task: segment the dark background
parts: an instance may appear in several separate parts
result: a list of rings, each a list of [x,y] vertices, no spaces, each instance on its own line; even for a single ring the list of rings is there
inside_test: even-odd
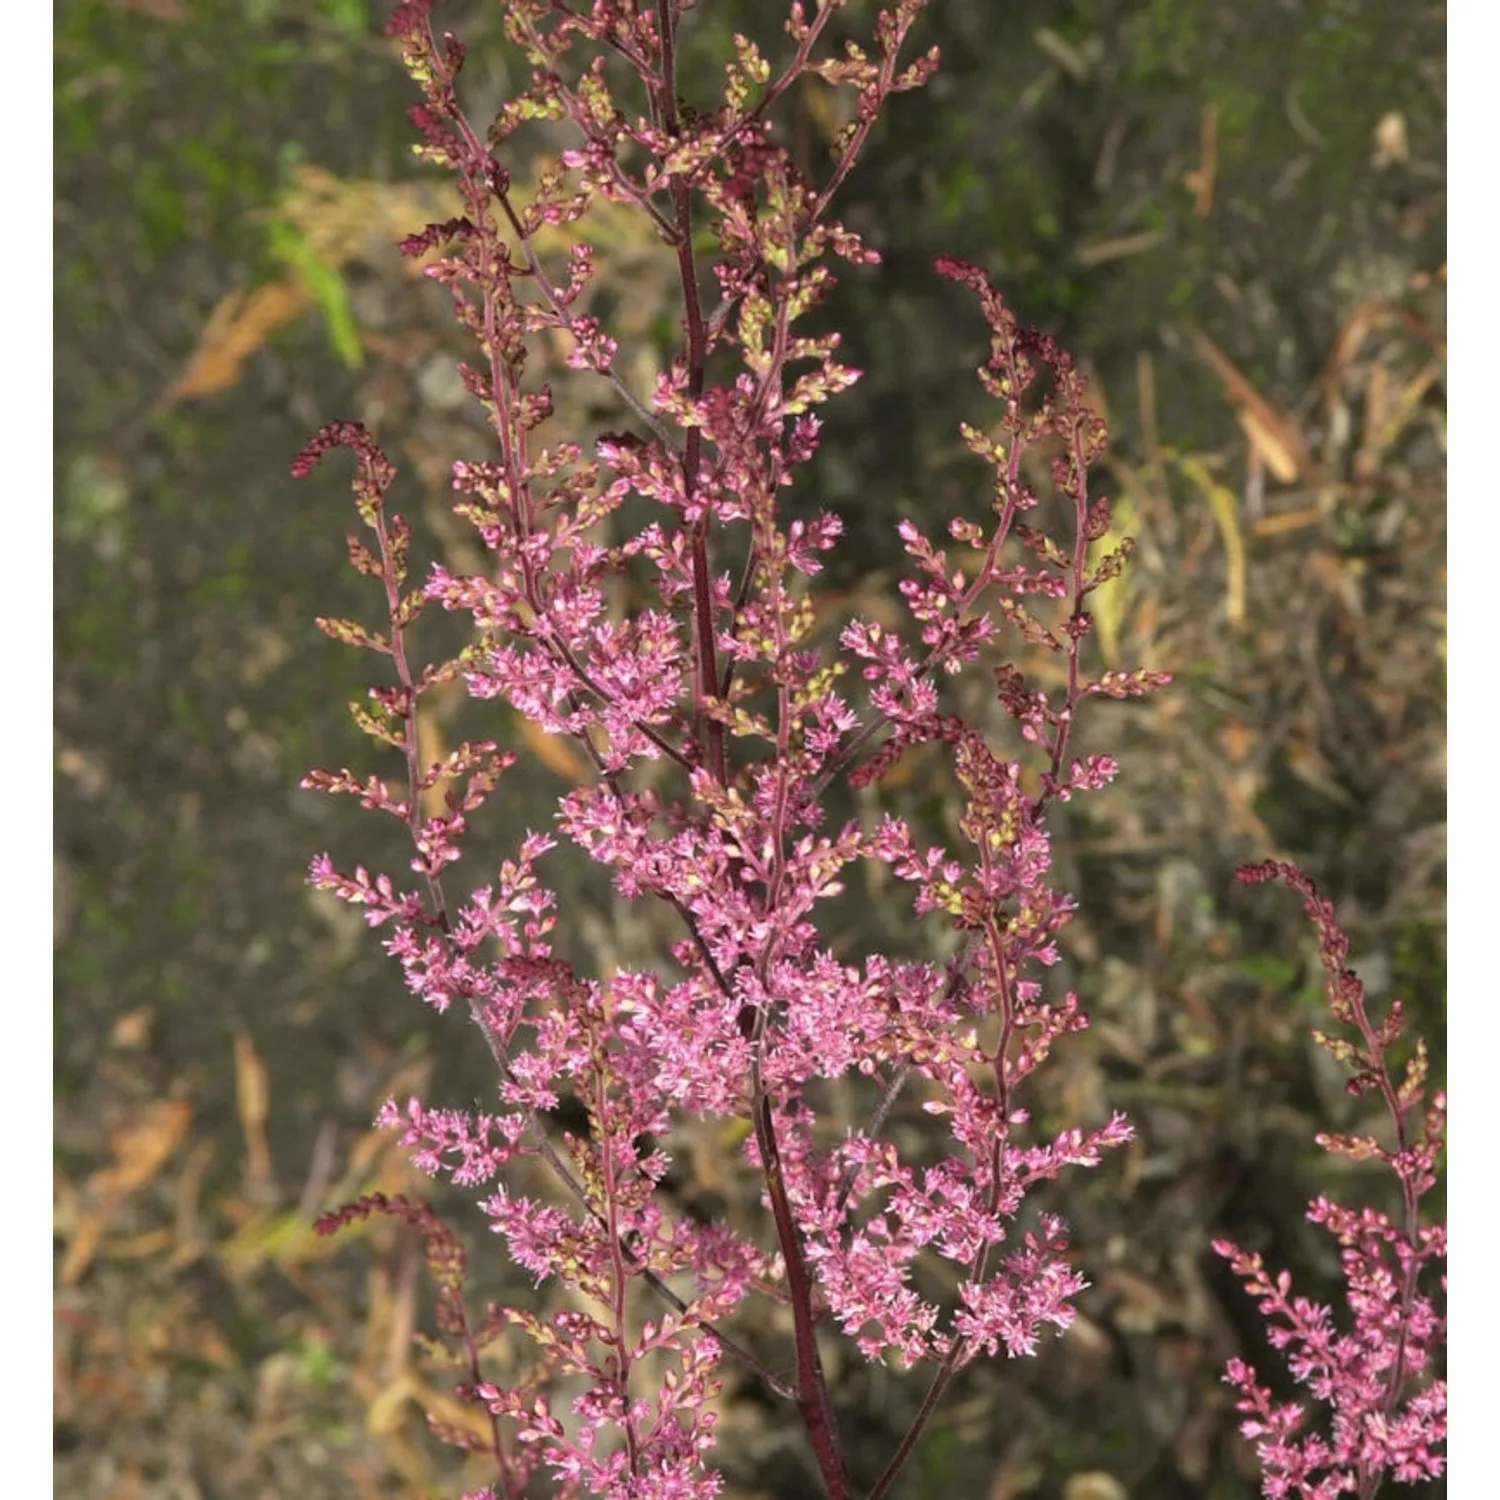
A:
[[[833,504],[852,524],[833,588],[863,602],[894,586],[893,521],[982,506],[986,480],[955,434],[959,418],[982,421],[983,323],[928,268],[939,251],[984,263],[1025,319],[1057,333],[1095,374],[1115,440],[1106,474],[1139,547],[1105,640],[1118,662],[1173,671],[1175,688],[1145,705],[1099,707],[1082,738],[1122,760],[1122,780],[1059,823],[1058,860],[1083,913],[1066,934],[1066,966],[1096,1021],[1038,1076],[1041,1122],[1128,1109],[1142,1145],[1060,1191],[1091,1282],[1077,1327],[1037,1361],[974,1370],[915,1457],[902,1495],[1249,1496],[1255,1487],[1218,1374],[1229,1353],[1261,1354],[1254,1311],[1205,1248],[1213,1234],[1237,1235],[1328,1296],[1338,1262],[1300,1214],[1313,1191],[1379,1196],[1379,1180],[1326,1166],[1311,1134],[1365,1123],[1306,1034],[1320,1007],[1310,935],[1290,894],[1234,888],[1236,863],[1273,854],[1299,859],[1337,900],[1373,995],[1402,994],[1444,1073],[1444,29],[1439,7],[1384,3],[1230,5],[1219,0],[935,0],[913,36],[946,57],[929,89],[897,99],[847,188],[841,215],[885,253],[879,271],[847,274],[827,315],[865,379],[832,406],[809,503]],[[124,1497],[457,1493],[456,1459],[423,1435],[419,1410],[447,1389],[407,1348],[425,1307],[414,1246],[395,1230],[324,1246],[306,1230],[311,1214],[359,1191],[418,1187],[368,1120],[392,1091],[465,1103],[488,1086],[468,1033],[417,1008],[356,916],[307,892],[302,872],[315,851],[398,871],[406,858],[372,818],[295,788],[308,767],[373,764],[344,707],[366,686],[365,663],[312,628],[314,614],[367,616],[371,600],[343,561],[352,508],[335,468],[294,485],[286,463],[321,421],[359,415],[389,444],[425,556],[463,562],[473,544],[443,512],[445,464],[484,445],[449,367],[464,350],[440,298],[405,274],[391,243],[429,218],[442,183],[407,157],[409,82],[362,0],[78,0],[58,11],[56,37],[56,1427],[58,1492]],[[729,1392],[720,1455],[734,1496],[814,1494],[784,1415]],[[600,231],[609,292],[647,367],[673,334],[669,270],[623,219]],[[918,1387],[846,1360],[837,1386],[855,1464],[876,1473]],[[712,95],[731,30],[776,47],[772,5],[718,0],[696,12],[684,88]],[[460,4],[446,22],[471,44],[467,103],[482,118],[517,77],[492,5]],[[572,772],[543,741],[484,836],[501,849]],[[582,872],[559,874],[583,947],[603,955],[642,939]],[[815,162],[838,101],[808,88],[784,117],[793,144]],[[480,1292],[510,1289],[487,1239],[474,1265]],[[479,721],[455,701],[435,731],[454,738]],[[852,4],[839,22],[866,36],[873,8]],[[940,827],[948,806],[936,790],[918,813]]]

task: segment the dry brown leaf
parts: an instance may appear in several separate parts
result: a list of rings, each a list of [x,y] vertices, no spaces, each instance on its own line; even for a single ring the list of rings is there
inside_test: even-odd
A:
[[[196,1142],[189,1152],[177,1183],[174,1223],[175,1247],[168,1267],[176,1272],[196,1260],[203,1252],[205,1244],[199,1217],[199,1201],[204,1176],[216,1150],[212,1138],[203,1138]]]
[[[1074,255],[1074,262],[1087,270],[1151,251],[1165,240],[1165,230],[1155,228],[1079,246]]]
[[[1082,400],[1084,406],[1101,419],[1107,429],[1113,426],[1107,395],[1097,367],[1091,360],[1084,358],[1080,363],[1080,372],[1084,375],[1086,382]]]
[[[1391,404],[1376,438],[1375,447],[1383,454],[1393,445],[1429,389],[1443,376],[1446,368],[1445,358],[1430,360],[1402,389]]]
[[[154,1013],[149,1006],[141,1006],[116,1017],[110,1029],[109,1040],[111,1046],[123,1050],[139,1050],[148,1040]]]
[[[1092,70],[1087,43],[1081,48],[1073,44],[1056,31],[1044,26],[1034,32],[1033,39],[1040,50],[1076,83],[1086,82]]]
[[[145,1106],[137,1122],[114,1133],[111,1143],[116,1162],[90,1175],[89,1184],[101,1194],[128,1194],[149,1182],[172,1155],[183,1139],[192,1116],[192,1103],[182,1098],[154,1101]]]
[[[343,1461],[342,1471],[352,1482],[357,1500],[389,1500],[389,1490],[384,1481],[384,1472],[382,1467],[379,1477],[371,1462],[354,1453]]]
[[[1257,736],[1255,730],[1241,718],[1230,718],[1221,725],[1216,736],[1219,746],[1228,760],[1235,763],[1247,760],[1257,746]]]
[[[1124,1485],[1114,1476],[1104,1471],[1089,1471],[1070,1475],[1063,1486],[1063,1500],[1129,1500],[1129,1494]]]
[[[1180,470],[1198,487],[1209,507],[1224,547],[1226,563],[1226,589],[1225,612],[1227,621],[1233,625],[1242,624],[1246,618],[1247,596],[1247,565],[1243,538],[1239,524],[1237,503],[1232,493],[1213,476],[1204,462],[1194,455],[1176,455],[1176,462]]]
[[[174,1236],[171,1228],[165,1226],[112,1240],[102,1251],[109,1260],[125,1260],[149,1258],[170,1247]]]
[[[404,1424],[404,1412],[407,1402],[412,1396],[410,1376],[404,1371],[397,1378],[375,1394],[368,1404],[366,1412],[366,1430],[371,1436],[380,1437],[387,1436],[400,1430]]]
[[[1360,578],[1363,565],[1360,559],[1350,557],[1329,548],[1317,548],[1308,554],[1305,561],[1307,570],[1339,604],[1348,614],[1357,619],[1363,618],[1365,613]]]
[[[250,1196],[264,1201],[274,1198],[277,1192],[273,1164],[265,1129],[269,1105],[268,1072],[247,1032],[238,1031],[233,1040],[237,1112],[246,1147],[246,1186]]]
[[[354,1363],[369,1387],[369,1400],[373,1402],[376,1393],[400,1373],[385,1367],[385,1355],[389,1345],[394,1312],[395,1296],[389,1269],[389,1242],[399,1231],[394,1221],[383,1220],[380,1225],[382,1249],[375,1255],[366,1276],[365,1309],[360,1347]]]
[[[240,378],[244,361],[265,343],[273,332],[294,320],[310,303],[302,289],[285,282],[271,282],[247,293],[244,289],[230,290],[213,310],[186,365],[157,400],[154,410],[158,416],[183,401],[210,395],[233,386]]]
[[[1254,537],[1267,537],[1303,529],[1320,524],[1327,516],[1322,506],[1312,506],[1260,518],[1249,528]]]
[[[346,179],[310,163],[297,167],[293,188],[263,217],[284,220],[298,230],[316,256],[339,268],[358,255],[393,255],[396,244],[426,223],[448,220],[466,211],[458,190],[438,181],[395,183],[359,178]],[[532,240],[539,255],[560,253],[582,238],[602,251],[655,251],[656,243],[646,222],[629,207],[597,199],[586,220],[571,226],[541,225]],[[424,257],[400,257],[408,275],[419,278],[428,262]],[[531,196],[531,185],[516,179],[511,190],[516,204],[525,204]],[[532,164],[537,175],[555,164],[544,156]],[[659,261],[670,272],[670,261]],[[659,264],[654,252],[649,263]]]
[[[855,105],[847,91],[833,87],[815,75],[806,74],[799,78],[795,119],[804,161],[810,163],[816,160],[807,137],[813,128],[825,144],[832,144],[840,132],[855,116]]]
[[[1125,1332],[1153,1333],[1163,1322],[1176,1315],[1178,1301],[1170,1292],[1145,1276],[1122,1267],[1108,1267],[1099,1274],[1099,1286],[1102,1292],[1114,1294],[1119,1301],[1110,1319],[1116,1328]]]
[[[323,1195],[319,1207],[336,1206],[367,1193],[381,1192],[391,1195],[413,1191],[419,1177],[396,1132],[377,1128],[364,1133],[355,1140],[348,1153],[348,1165],[339,1181]],[[420,1059],[419,1069],[404,1070],[398,1078],[416,1079],[411,1083],[395,1083],[386,1091],[392,1097],[403,1099],[413,1094],[426,1095],[426,1078],[430,1075],[431,1059]]]
[[[1263,775],[1254,767],[1233,769],[1214,762],[1210,773],[1224,810],[1224,824],[1226,829],[1246,838],[1255,849],[1273,853],[1278,847],[1256,810],[1256,803],[1264,788]]]
[[[1371,366],[1366,387],[1360,445],[1353,458],[1352,471],[1356,479],[1367,479],[1376,473],[1385,455],[1386,444],[1380,440],[1384,429],[1382,416],[1386,409],[1390,373],[1387,365],[1377,361]]]
[[[1211,213],[1217,174],[1217,154],[1219,115],[1219,105],[1210,103],[1204,106],[1200,128],[1200,159],[1197,167],[1183,174],[1183,182],[1194,194],[1194,212],[1198,218],[1207,218]]]
[[[1371,163],[1378,171],[1405,162],[1409,159],[1409,146],[1405,118],[1399,111],[1391,111],[1383,115],[1374,128],[1372,135]]]
[[[97,1252],[106,1224],[106,1216],[98,1210],[80,1208],[75,1217],[63,1259],[55,1276],[59,1286],[72,1286],[78,1283]]]
[[[113,1162],[92,1172],[82,1191],[75,1190],[60,1173],[54,1178],[59,1230],[66,1235],[67,1247],[57,1273],[58,1285],[76,1285],[98,1253],[105,1234],[125,1197],[151,1180],[180,1144],[192,1115],[191,1104],[183,1098],[150,1102],[134,1122],[112,1133]]]
[[[448,753],[446,741],[441,725],[441,707],[434,703],[430,695],[424,695],[417,703],[415,713],[422,765],[429,767],[445,759]],[[421,790],[419,799],[423,815],[428,818],[438,817],[446,812],[446,795],[451,784],[450,779],[440,779]]]
[[[94,1321],[93,1315],[81,1309],[62,1306],[54,1302],[53,1370],[54,1424],[75,1420],[79,1404],[74,1390],[71,1344],[88,1335]]]
[[[1333,769],[1322,752],[1312,740],[1294,734],[1288,736],[1285,746],[1285,760],[1288,769],[1296,779],[1332,802],[1345,807],[1354,805],[1351,796],[1336,779]]]
[[[590,767],[582,754],[573,748],[569,740],[563,736],[550,733],[530,719],[522,719],[519,729],[520,737],[528,749],[558,776],[575,785],[583,784],[590,777]]]
[[[263,218],[285,221],[298,231],[314,255],[338,269],[360,254],[387,254],[395,258],[397,243],[427,222],[440,222],[464,212],[458,192],[439,182],[391,183],[361,178],[346,179],[313,164],[301,164],[295,171],[293,186]],[[401,259],[409,275],[420,276],[425,262],[416,258]]]
[[[1294,483],[1306,467],[1305,447],[1295,420],[1279,413],[1260,395],[1238,369],[1207,335],[1194,326],[1188,331],[1200,356],[1219,377],[1225,394],[1253,450],[1282,484]]]
[[[1262,413],[1253,407],[1245,406],[1237,410],[1237,417],[1250,445],[1253,460],[1266,466],[1282,484],[1295,483],[1301,473],[1302,463],[1300,444],[1294,436],[1289,443],[1285,427],[1267,423]]]
[[[472,1403],[460,1400],[449,1391],[430,1385],[414,1375],[408,1378],[411,1397],[427,1412],[454,1427],[469,1433],[481,1442],[488,1443],[493,1437],[488,1416],[484,1409]]]
[[[1365,339],[1390,321],[1391,313],[1387,300],[1378,296],[1368,298],[1357,304],[1345,320],[1335,340],[1320,377],[1326,400],[1330,398],[1342,381]]]

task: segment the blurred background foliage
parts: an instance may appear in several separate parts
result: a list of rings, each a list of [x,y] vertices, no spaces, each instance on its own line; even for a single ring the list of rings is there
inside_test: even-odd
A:
[[[1299,859],[1338,901],[1373,995],[1403,995],[1444,1070],[1444,15],[1437,5],[1289,0],[933,0],[915,35],[945,58],[928,90],[898,98],[847,186],[842,216],[884,253],[880,269],[846,277],[822,315],[866,378],[829,408],[823,454],[793,504],[834,506],[850,528],[830,584],[835,608],[882,609],[901,565],[891,526],[982,506],[985,482],[955,426],[988,418],[973,374],[986,333],[971,307],[929,271],[939,251],[985,264],[1025,320],[1054,331],[1091,371],[1115,441],[1101,482],[1138,551],[1098,609],[1105,658],[1174,672],[1175,688],[1147,704],[1093,708],[1082,736],[1123,763],[1117,787],[1065,810],[1057,860],[1083,911],[1065,935],[1065,967],[1097,1023],[1040,1074],[1034,1108],[1044,1126],[1127,1108],[1142,1136],[1126,1157],[1058,1189],[1092,1285],[1074,1331],[1036,1361],[974,1370],[916,1456],[903,1495],[1249,1496],[1254,1482],[1217,1374],[1227,1353],[1261,1353],[1253,1311],[1205,1249],[1228,1232],[1330,1289],[1337,1258],[1300,1217],[1311,1191],[1381,1189],[1318,1158],[1312,1130],[1364,1121],[1306,1037],[1320,1008],[1315,953],[1294,898],[1233,888],[1235,863],[1274,854]],[[416,1246],[388,1225],[329,1247],[310,1236],[310,1217],[361,1190],[425,1190],[367,1122],[388,1093],[483,1098],[489,1079],[465,1031],[412,1006],[358,918],[304,890],[305,860],[321,848],[395,872],[406,857],[375,820],[295,789],[308,766],[372,765],[344,707],[365,690],[365,662],[315,632],[313,614],[366,616],[371,602],[343,560],[349,501],[334,470],[294,488],[286,462],[324,419],[358,415],[390,446],[425,557],[475,567],[475,542],[447,513],[446,466],[485,441],[451,366],[464,349],[441,296],[409,273],[393,242],[450,209],[447,185],[408,158],[410,87],[366,0],[76,0],[56,12],[56,1164],[58,1489],[112,1498],[456,1493],[461,1465],[422,1433],[422,1410],[465,1419],[408,1337],[426,1313]],[[670,266],[624,214],[585,224],[605,269],[596,293],[643,385],[676,336]],[[721,1456],[735,1497],[814,1495],[802,1451],[751,1388],[726,1391]],[[857,1472],[873,1478],[917,1399],[914,1384],[846,1359],[835,1372]],[[684,93],[711,102],[735,29],[777,54],[779,4],[716,0],[692,13]],[[653,932],[618,912],[589,872],[556,869],[581,958],[637,957]],[[532,735],[475,868],[582,770],[558,744]],[[465,101],[483,119],[521,77],[489,2],[446,10],[471,49]],[[732,1207],[741,1188],[732,1141],[681,1141],[678,1191]],[[847,101],[813,81],[788,101],[784,138],[813,171]],[[903,766],[886,794],[941,834],[953,807],[937,757]],[[607,396],[543,351],[568,422],[619,424]],[[485,722],[459,699],[436,704],[423,728],[447,742]],[[479,1294],[519,1294],[493,1255],[474,1259]],[[854,2],[837,23],[864,36],[874,8]],[[891,892],[869,891],[867,910],[900,921]]]

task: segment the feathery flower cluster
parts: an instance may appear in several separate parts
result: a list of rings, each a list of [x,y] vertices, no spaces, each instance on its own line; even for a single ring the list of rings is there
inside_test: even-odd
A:
[[[1369,1500],[1387,1476],[1412,1483],[1443,1473],[1446,1432],[1446,1381],[1433,1375],[1447,1326],[1422,1284],[1430,1266],[1446,1294],[1446,1228],[1420,1222],[1419,1202],[1437,1183],[1436,1164],[1443,1142],[1446,1102],[1442,1091],[1426,1099],[1427,1051],[1419,1040],[1398,1084],[1391,1077],[1386,1052],[1404,1031],[1405,1017],[1398,999],[1378,1027],[1368,1014],[1362,982],[1345,966],[1349,945],[1330,904],[1299,869],[1270,860],[1240,869],[1239,878],[1249,884],[1278,879],[1303,895],[1305,910],[1317,926],[1330,1012],[1354,1037],[1314,1033],[1331,1056],[1354,1070],[1346,1088],[1351,1095],[1378,1094],[1393,1125],[1394,1150],[1369,1136],[1318,1135],[1323,1150],[1355,1160],[1378,1160],[1391,1168],[1400,1184],[1402,1208],[1398,1223],[1373,1208],[1351,1209],[1318,1197],[1306,1216],[1338,1239],[1351,1325],[1339,1333],[1332,1309],[1291,1293],[1290,1273],[1269,1274],[1260,1257],[1223,1240],[1213,1243],[1258,1300],[1272,1347],[1284,1354],[1292,1377],[1331,1410],[1331,1432],[1298,1437],[1306,1416],[1299,1402],[1277,1404],[1248,1363],[1231,1360],[1224,1378],[1238,1393],[1243,1435],[1254,1442],[1263,1468],[1263,1493],[1272,1500],[1283,1496],[1325,1500],[1347,1492]]]
[[[1107,786],[1118,769],[1108,757],[1072,753],[1077,709],[1089,695],[1140,696],[1168,681],[1153,671],[1085,673],[1090,594],[1121,570],[1130,547],[1090,560],[1109,527],[1109,502],[1088,489],[1107,437],[1068,354],[1020,324],[978,268],[943,258],[936,270],[975,295],[991,336],[979,379],[998,407],[991,430],[963,427],[964,442],[991,468],[987,515],[950,524],[951,552],[902,522],[910,629],[855,618],[829,651],[813,583],[841,530],[831,514],[789,516],[784,498],[820,445],[819,408],[858,377],[837,359],[839,335],[802,329],[834,283],[830,260],[864,267],[879,257],[829,211],[889,96],[926,83],[937,52],[899,60],[924,0],[895,0],[875,18],[873,46],[828,47],[840,0],[786,7],[782,62],[737,36],[716,106],[690,108],[679,83],[680,21],[698,0],[503,0],[505,32],[532,64],[531,83],[481,129],[458,102],[463,45],[431,24],[439,0],[409,0],[389,22],[424,99],[412,112],[422,158],[456,175],[464,212],[402,243],[448,291],[482,357],[460,373],[489,420],[493,452],[453,463],[453,490],[490,554],[486,574],[407,581],[409,527],[386,504],[395,470],[358,423],[330,423],[295,460],[299,476],[336,446],[355,452],[357,508],[375,543],[349,538],[350,562],[385,589],[386,627],[320,620],[329,635],[389,659],[394,680],[353,710],[362,729],[404,757],[404,786],[342,770],[305,780],[408,824],[414,884],[314,860],[311,882],[363,908],[415,995],[438,1009],[465,1008],[497,1070],[494,1113],[391,1100],[382,1112],[422,1168],[484,1193],[480,1206],[518,1266],[575,1294],[555,1315],[501,1309],[471,1327],[445,1262],[440,1326],[462,1344],[466,1395],[493,1417],[494,1496],[514,1496],[544,1467],[558,1496],[700,1500],[721,1486],[711,1463],[717,1366],[737,1358],[796,1406],[831,1500],[852,1494],[820,1352],[818,1324],[832,1318],[870,1359],[931,1368],[929,1398],[869,1496],[887,1494],[954,1371],[978,1356],[1031,1354],[1044,1330],[1067,1327],[1082,1280],[1057,1216],[1019,1222],[1028,1190],[1130,1138],[1124,1117],[1050,1136],[1033,1129],[1017,1092],[1057,1041],[1087,1024],[1077,996],[1044,987],[1073,899],[1051,884],[1050,804]],[[488,881],[458,900],[447,889],[469,825],[514,759],[486,740],[429,763],[418,736],[418,700],[455,677],[582,749],[594,771]],[[579,306],[596,268],[582,243],[560,264],[537,249],[540,230],[573,225],[600,199],[639,212],[677,265],[682,344],[649,392],[630,384],[614,338]],[[542,868],[555,847],[571,845],[610,871],[619,897],[670,907],[681,937],[655,968],[582,975],[553,948],[558,904]],[[695,1222],[662,1190],[675,1123],[740,1121],[747,1163],[763,1180],[764,1234]],[[900,817],[830,824],[829,807],[930,742],[947,747],[964,800],[957,849],[925,847]],[[826,906],[874,864],[913,887],[913,934],[949,928],[945,962],[832,947]],[[553,394],[526,366],[541,339],[610,386],[632,430],[547,441]],[[776,135],[777,102],[809,76],[855,96],[819,181],[800,170]],[[790,1377],[766,1369],[734,1336],[734,1314],[762,1297],[791,1309]],[[999,731],[953,713],[941,684],[985,661],[1018,757],[998,750]],[[409,656],[410,625],[430,605],[470,618],[473,642],[454,660],[419,667]],[[574,138],[523,195],[506,164],[512,135],[541,120]],[[907,1160],[886,1127],[903,1091],[947,1130],[938,1159]],[[538,1373],[514,1388],[483,1377],[483,1346],[511,1331],[535,1345]],[[1038,502],[1021,460],[1040,449],[1069,525],[1056,537],[1027,523]],[[827,1080],[854,1080],[870,1114],[840,1136],[823,1116]],[[1060,658],[1064,685],[1044,690],[1004,657],[1019,644]],[[949,1264],[948,1304],[924,1297],[912,1273],[920,1255]],[[551,1169],[554,1197],[528,1197],[507,1169],[521,1157]],[[546,1381],[582,1374],[588,1387],[567,1412],[554,1411]],[[587,1114],[586,1133],[562,1132],[550,1116],[567,1099]]]

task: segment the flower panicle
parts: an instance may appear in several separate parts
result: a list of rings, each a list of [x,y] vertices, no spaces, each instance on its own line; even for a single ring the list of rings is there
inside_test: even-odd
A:
[[[1437,1478],[1445,1471],[1446,1383],[1436,1372],[1447,1330],[1438,1299],[1446,1294],[1446,1228],[1422,1221],[1419,1202],[1437,1184],[1436,1163],[1443,1146],[1446,1101],[1441,1091],[1426,1099],[1426,1049],[1419,1041],[1399,1085],[1392,1079],[1387,1051],[1405,1029],[1399,1001],[1378,1026],[1369,1013],[1363,984],[1346,963],[1350,944],[1331,903],[1298,867],[1283,861],[1268,861],[1240,868],[1238,878],[1248,885],[1277,880],[1297,892],[1316,929],[1329,1009],[1346,1034],[1314,1032],[1319,1043],[1351,1072],[1350,1093],[1376,1093],[1384,1103],[1395,1144],[1387,1147],[1373,1138],[1320,1134],[1317,1144],[1332,1153],[1384,1162],[1398,1179],[1403,1212],[1395,1219],[1371,1206],[1354,1210],[1319,1196],[1306,1215],[1338,1241],[1345,1285],[1345,1331],[1340,1332],[1334,1308],[1293,1294],[1290,1272],[1271,1274],[1261,1258],[1222,1238],[1213,1244],[1258,1303],[1272,1348],[1281,1354],[1293,1379],[1330,1412],[1329,1432],[1308,1428],[1308,1412],[1298,1403],[1277,1404],[1251,1365],[1237,1357],[1228,1363],[1223,1380],[1237,1392],[1242,1435],[1252,1442],[1261,1461],[1265,1496],[1329,1497],[1350,1492],[1369,1500],[1388,1477],[1404,1484]]]
[[[943,257],[935,270],[977,299],[990,343],[977,375],[995,414],[961,436],[988,471],[980,511],[934,539],[909,519],[897,531],[909,565],[896,608],[831,629],[823,570],[844,529],[836,516],[788,503],[820,449],[823,407],[859,379],[833,332],[809,331],[842,266],[864,267],[879,257],[830,207],[890,96],[925,84],[939,58],[907,47],[926,0],[895,0],[878,11],[870,46],[828,46],[836,4],[788,6],[783,62],[738,36],[715,104],[690,108],[678,87],[680,3],[506,1],[504,29],[530,61],[530,81],[481,129],[459,102],[464,47],[432,24],[438,0],[409,0],[389,21],[418,90],[416,153],[457,179],[462,211],[401,244],[447,292],[477,351],[460,375],[487,423],[487,452],[452,463],[455,509],[484,547],[484,566],[408,580],[412,529],[388,505],[396,468],[359,423],[329,423],[293,462],[302,476],[338,446],[354,452],[357,515],[349,562],[384,593],[380,622],[320,621],[385,674],[352,717],[401,772],[312,771],[304,784],[398,819],[410,830],[412,880],[312,861],[310,882],[361,909],[418,999],[469,1018],[495,1067],[490,1109],[391,1101],[380,1112],[420,1169],[474,1193],[499,1245],[527,1274],[575,1293],[562,1312],[500,1308],[471,1324],[456,1287],[464,1269],[423,1208],[370,1197],[326,1225],[393,1212],[425,1237],[471,1401],[490,1423],[496,1495],[515,1496],[539,1472],[563,1495],[699,1500],[720,1490],[711,1458],[720,1363],[734,1358],[796,1404],[829,1496],[851,1495],[823,1367],[819,1324],[833,1321],[868,1358],[932,1366],[935,1393],[972,1358],[1027,1355],[1070,1322],[1086,1277],[1056,1215],[1023,1216],[1028,1193],[1131,1139],[1123,1116],[1044,1132],[1031,1122],[1021,1090],[1052,1050],[1089,1023],[1080,996],[1049,983],[1075,903],[1052,871],[1053,804],[1107,789],[1120,768],[1076,744],[1085,699],[1143,697],[1170,679],[1145,667],[1089,674],[1093,594],[1127,564],[1129,543],[1098,559],[1112,511],[1093,480],[1108,439],[1083,375],[1057,341],[1026,328],[980,267]],[[499,699],[566,788],[500,866],[455,895],[473,828],[516,757],[491,740],[439,745],[443,691],[459,682],[473,700]],[[681,314],[677,346],[650,379],[601,317],[600,265],[585,230],[601,204],[631,211],[676,270]],[[556,931],[584,915],[547,873],[555,847],[598,864],[619,898],[672,925],[658,962],[623,953],[595,977],[577,971]],[[763,1181],[764,1232],[697,1221],[667,1191],[685,1130],[719,1128]],[[951,847],[930,847],[897,811],[851,817],[845,791],[878,792],[906,756],[942,757],[962,797]],[[833,904],[892,876],[909,890],[913,928],[938,940],[943,962],[834,942]],[[853,110],[820,169],[795,159],[772,126],[779,104],[807,77],[852,94]],[[551,358],[608,390],[616,414],[588,440],[567,423],[543,367]],[[733,1317],[760,1298],[790,1310],[788,1358],[771,1370],[735,1337]],[[886,1125],[902,1091],[947,1133],[944,1151],[911,1161]],[[462,651],[424,666],[415,653],[419,617],[435,607],[473,627]],[[1004,736],[955,710],[944,684],[984,665]],[[540,123],[570,142],[523,186],[510,137]],[[827,1080],[854,1080],[870,1112],[838,1140],[824,1118]],[[502,1336],[532,1351],[531,1376],[503,1387],[478,1362],[481,1349]],[[959,1293],[947,1306],[924,1294],[920,1258],[948,1261]],[[1021,460],[1042,450],[1063,524],[1043,529],[1036,471]],[[872,1495],[888,1492],[934,1403],[928,1401]],[[1414,1361],[1430,1328],[1413,1301],[1401,1358]],[[1380,1227],[1347,1226],[1329,1210],[1329,1227],[1373,1245]],[[585,1387],[565,1408],[554,1384],[576,1375]],[[1021,664],[1041,654],[1062,668],[1029,676]]]

